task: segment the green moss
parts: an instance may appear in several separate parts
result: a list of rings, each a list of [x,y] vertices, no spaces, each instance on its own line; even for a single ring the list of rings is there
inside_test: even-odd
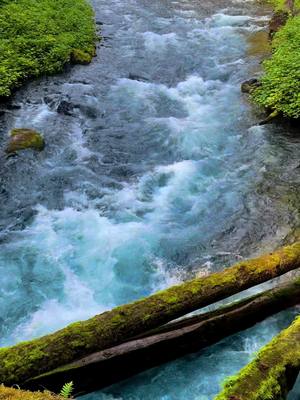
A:
[[[172,296],[170,296],[166,299],[167,303],[172,304],[176,303],[177,301],[178,303],[178,297],[174,295]]]
[[[264,74],[261,80],[261,86],[254,90],[252,95],[255,102],[270,110],[274,111],[290,118],[300,118],[300,94],[299,90],[300,80],[300,15],[292,16],[292,12],[296,15],[300,9],[300,0],[296,0],[293,11],[288,10],[291,14],[285,26],[276,33],[272,42],[272,54],[271,58],[266,60],[263,65],[264,69]],[[273,3],[277,10],[285,10],[288,2],[280,0],[274,0]]]
[[[19,128],[13,129],[10,133],[10,140],[6,150],[7,153],[12,153],[16,152],[20,150],[29,149],[29,148],[40,151],[44,149],[45,143],[43,138],[41,134],[31,129],[26,129]]]
[[[49,392],[32,392],[14,389],[15,388],[9,388],[2,386],[0,386],[0,400],[57,400],[64,399],[60,396],[58,396],[53,394]]]
[[[52,74],[61,71],[65,63],[69,62],[73,53],[77,55],[71,61],[88,63],[94,54],[95,37],[95,27],[92,8],[85,0],[20,0],[16,2],[12,0],[0,1],[0,96],[9,96],[12,89],[19,85],[24,80],[46,74]]]
[[[290,10],[288,6],[289,3],[285,0],[268,0],[268,4],[269,3],[273,6],[276,11],[286,10],[290,11]],[[295,10],[300,9],[300,0],[295,0],[294,3],[294,8],[297,9]]]
[[[300,318],[298,317],[291,326],[282,332],[260,351],[255,359],[250,364],[243,368],[237,376],[229,378],[225,381],[223,390],[219,395],[215,397],[215,400],[281,400],[285,399],[288,392],[291,388],[288,385],[290,374],[296,375],[300,369]]]
[[[71,62],[75,64],[82,64],[84,65],[88,64],[92,61],[93,55],[93,54],[83,51],[79,49],[74,49],[71,54]]]

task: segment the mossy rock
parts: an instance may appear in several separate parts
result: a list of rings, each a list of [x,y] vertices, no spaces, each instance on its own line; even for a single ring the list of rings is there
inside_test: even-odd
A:
[[[44,140],[41,134],[36,131],[31,129],[21,128],[14,128],[10,133],[10,139],[6,151],[9,154],[14,153],[20,150],[31,149],[39,151],[43,150],[45,146]]]
[[[80,64],[85,65],[90,64],[95,54],[94,52],[89,52],[83,51],[79,49],[74,49],[71,54],[71,63],[74,64]]]
[[[53,394],[49,392],[32,392],[20,390],[12,388],[8,388],[1,385],[0,388],[0,400],[57,400],[64,399],[60,396],[58,396]]]
[[[266,57],[267,56],[271,53],[271,46],[269,38],[269,34],[266,30],[262,30],[253,33],[249,36],[248,41],[248,47],[247,54],[250,56]]]

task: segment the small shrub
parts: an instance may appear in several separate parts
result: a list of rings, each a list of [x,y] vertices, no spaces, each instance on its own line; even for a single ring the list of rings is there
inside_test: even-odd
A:
[[[0,0],[0,96],[9,96],[12,89],[26,79],[46,74],[51,74],[61,71],[65,63],[69,62],[73,51],[78,49],[91,58],[94,52],[95,37],[95,27],[92,7],[84,0],[20,0],[16,2],[11,0]]]
[[[269,109],[277,111],[290,118],[300,118],[300,65],[300,16],[296,16],[288,20],[287,24],[276,33],[272,44],[273,52],[272,57],[264,62],[264,69],[265,73],[261,80],[262,85],[253,92],[253,98],[259,104]]]

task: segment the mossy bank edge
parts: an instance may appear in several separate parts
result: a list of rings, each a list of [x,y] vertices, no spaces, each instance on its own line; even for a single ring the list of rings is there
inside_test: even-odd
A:
[[[263,62],[264,73],[260,81],[260,85],[252,91],[252,96],[254,101],[268,110],[273,117],[280,116],[294,120],[299,120],[300,116],[300,92],[299,88],[300,82],[300,0],[271,0],[278,18],[282,18],[283,25],[272,37],[272,56]]]

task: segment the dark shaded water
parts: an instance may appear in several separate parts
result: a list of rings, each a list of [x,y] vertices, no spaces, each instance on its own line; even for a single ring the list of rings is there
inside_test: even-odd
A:
[[[75,67],[65,74],[40,80],[19,91],[12,101],[21,108],[7,110],[1,118],[1,147],[3,151],[9,129],[15,127],[32,127],[43,132],[48,147],[40,154],[25,152],[9,160],[0,154],[0,228],[1,247],[0,260],[1,284],[0,288],[1,344],[5,345],[52,331],[72,321],[85,318],[121,303],[143,296],[193,275],[216,270],[243,257],[272,249],[283,242],[298,223],[297,196],[299,188],[298,161],[300,142],[293,133],[279,127],[255,125],[258,120],[240,93],[240,83],[259,68],[259,59],[247,51],[247,40],[251,34],[265,27],[266,15],[257,15],[257,9],[251,2],[227,1],[208,2],[188,1],[112,1],[94,1],[98,23],[105,37],[97,57],[89,67]],[[94,395],[96,399],[211,399],[225,375],[236,371],[249,360],[250,355],[290,321],[295,313],[294,309],[207,350],[201,355],[193,355],[149,372],[106,391]],[[57,108],[62,101],[70,102],[69,115],[58,113]]]

